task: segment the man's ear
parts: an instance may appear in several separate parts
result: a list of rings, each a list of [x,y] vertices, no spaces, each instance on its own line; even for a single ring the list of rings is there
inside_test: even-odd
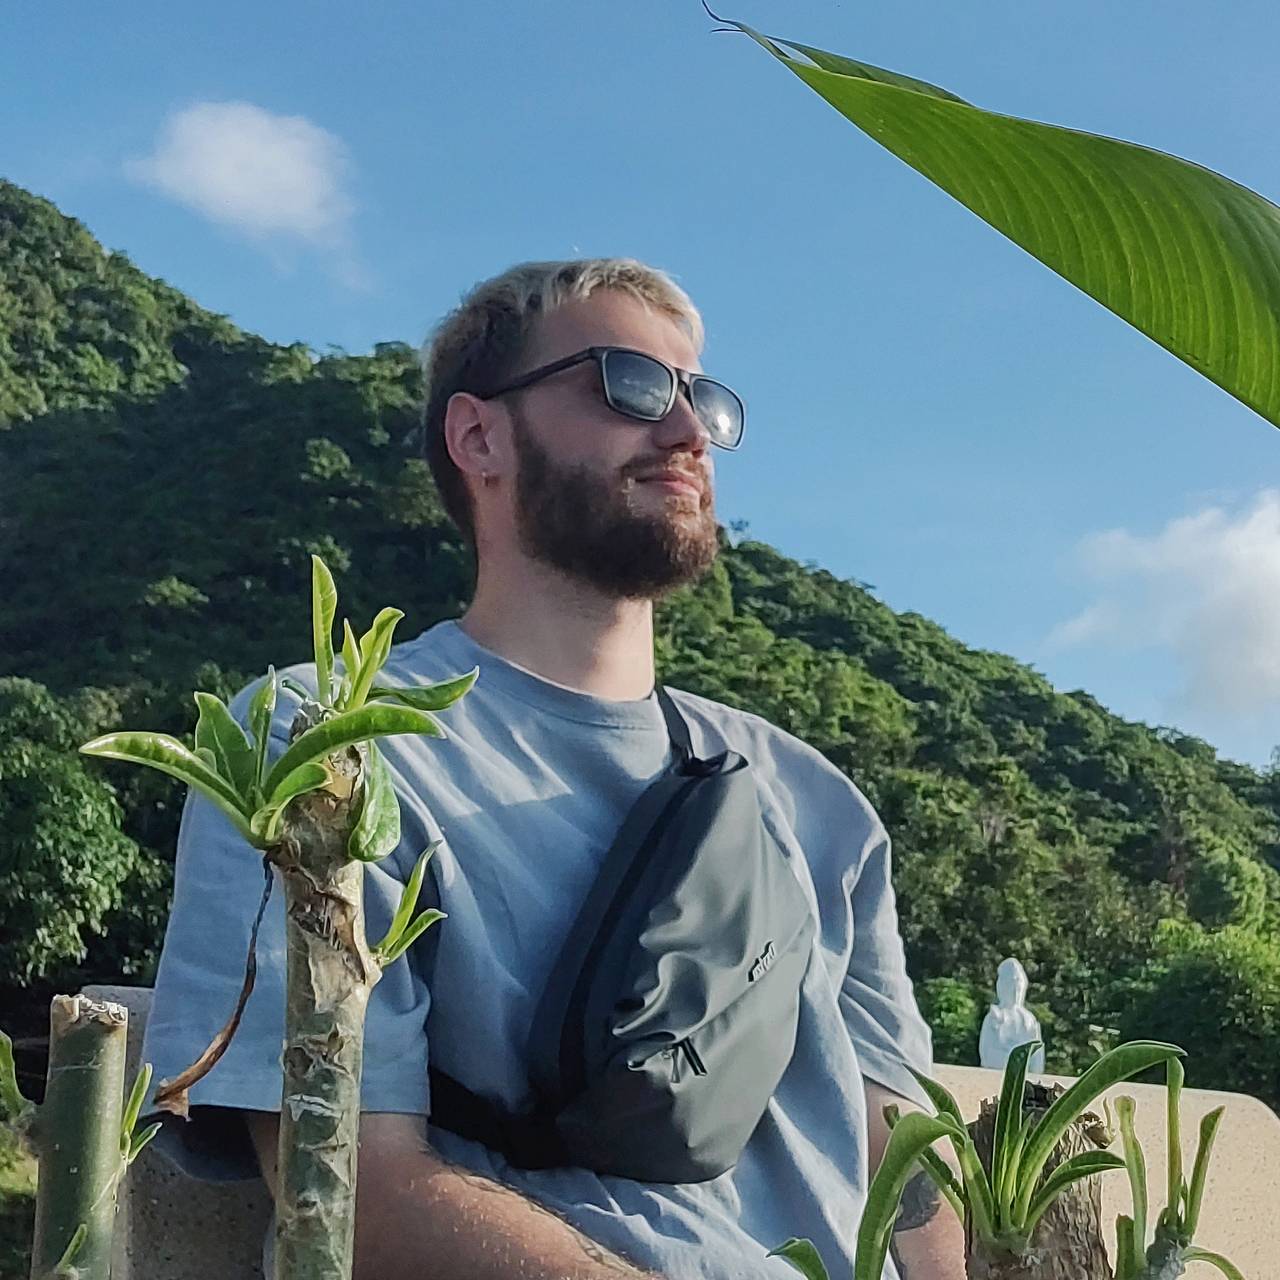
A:
[[[468,392],[456,392],[447,402],[443,425],[445,442],[451,458],[460,471],[478,485],[487,480],[505,475],[511,467],[511,424],[509,412],[499,402],[482,399]]]

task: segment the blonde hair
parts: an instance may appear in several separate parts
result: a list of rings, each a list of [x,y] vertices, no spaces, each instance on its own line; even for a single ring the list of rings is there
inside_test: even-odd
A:
[[[426,385],[423,424],[424,453],[447,512],[470,542],[475,540],[471,499],[463,476],[450,457],[444,435],[445,412],[450,398],[460,390],[486,398],[517,374],[539,316],[549,314],[568,301],[586,299],[599,290],[613,290],[630,295],[680,323],[699,352],[705,339],[701,315],[685,291],[666,273],[628,257],[522,263],[475,286],[439,324],[421,350]]]

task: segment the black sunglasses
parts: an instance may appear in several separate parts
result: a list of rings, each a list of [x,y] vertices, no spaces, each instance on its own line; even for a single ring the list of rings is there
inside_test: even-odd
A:
[[[672,411],[678,391],[682,388],[713,444],[726,449],[736,449],[741,443],[745,421],[745,407],[740,397],[723,383],[704,375],[675,368],[655,357],[633,349],[613,346],[592,346],[578,353],[540,367],[493,392],[487,399],[523,389],[553,374],[593,359],[598,364],[605,400],[613,410],[642,421],[660,421]]]

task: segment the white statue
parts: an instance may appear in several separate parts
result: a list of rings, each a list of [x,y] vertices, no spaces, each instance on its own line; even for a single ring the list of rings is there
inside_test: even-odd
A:
[[[991,1005],[981,1027],[979,1050],[981,1066],[1003,1071],[1013,1050],[1029,1041],[1042,1039],[1039,1021],[1024,1004],[1028,985],[1026,973],[1019,961],[1011,957],[1003,960],[998,967],[996,987],[997,1002]],[[1029,1071],[1039,1073],[1044,1071],[1044,1052],[1042,1046],[1033,1053],[1028,1064]]]

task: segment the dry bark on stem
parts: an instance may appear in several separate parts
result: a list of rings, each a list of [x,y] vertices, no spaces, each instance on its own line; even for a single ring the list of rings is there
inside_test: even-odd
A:
[[[1026,1254],[1016,1255],[988,1250],[967,1225],[967,1275],[970,1280],[1114,1280],[1105,1249],[1101,1212],[1101,1186],[1096,1176],[1070,1185],[1041,1218]],[[1107,1145],[1096,1137],[1101,1121],[1087,1112],[1071,1126],[1045,1166],[1041,1180],[1071,1156]],[[984,1101],[977,1120],[969,1127],[981,1162],[990,1171],[997,1100]],[[1028,1083],[1026,1112],[1043,1113],[1061,1090]]]
[[[121,1005],[61,994],[52,999],[50,1020],[51,1032],[46,1093],[31,1130],[38,1156],[37,1199],[31,1275],[36,1280],[74,1274],[82,1280],[109,1280],[117,1184],[125,1166],[120,1149],[128,1011]],[[87,1230],[73,1260],[74,1272],[58,1266],[80,1226]]]
[[[356,1166],[364,1024],[369,992],[381,973],[365,941],[362,896],[364,865],[348,859],[347,849],[352,820],[351,792],[361,772],[360,756],[352,748],[328,760],[334,776],[332,787],[304,795],[290,806],[281,843],[272,853],[285,889],[287,958],[286,1034],[280,1134],[276,1248],[277,1280],[346,1280],[351,1275],[356,1183]]]

